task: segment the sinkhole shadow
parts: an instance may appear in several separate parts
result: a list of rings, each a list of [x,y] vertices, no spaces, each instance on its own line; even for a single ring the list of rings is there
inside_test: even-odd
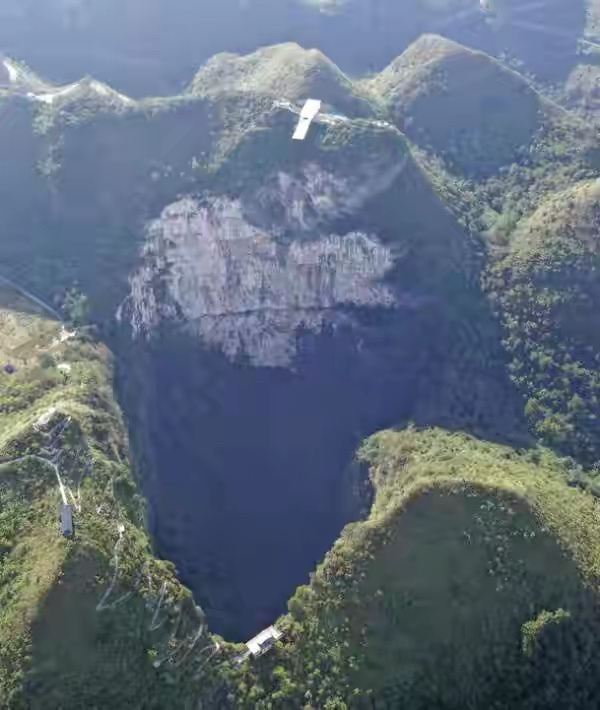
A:
[[[369,485],[365,485],[366,469],[352,463],[360,441],[377,431],[410,420],[471,430],[505,442],[514,426],[514,402],[497,377],[487,380],[465,362],[460,370],[461,357],[444,364],[444,334],[440,323],[422,321],[424,313],[413,309],[352,309],[352,324],[334,319],[318,333],[300,329],[297,334],[297,351],[291,368],[258,366],[203,347],[197,337],[173,326],[163,328],[159,336],[143,343],[133,343],[119,364],[118,389],[130,426],[132,448],[149,508],[150,527],[157,553],[175,563],[180,579],[191,588],[207,615],[212,630],[230,639],[246,639],[284,613],[286,602],[299,584],[304,584],[347,523],[360,517],[369,506]],[[434,332],[440,338],[436,349],[431,342]]]
[[[353,492],[363,471],[351,462],[361,439],[406,417],[414,407],[418,337],[405,342],[406,325],[394,311],[371,313],[378,326],[351,328],[331,324],[318,334],[300,331],[293,369],[254,366],[245,362],[232,362],[222,354],[202,348],[197,338],[174,331],[165,332],[161,338],[131,352],[136,367],[123,364],[119,387],[130,425],[134,454],[142,463],[142,485],[149,502],[151,531],[159,554],[175,562],[181,580],[190,586],[207,614],[213,630],[229,638],[247,638],[285,611],[285,602],[321,560],[347,522],[359,516],[366,502]]]
[[[508,379],[499,327],[479,286],[480,260],[463,231],[429,187],[422,173],[410,164],[391,189],[373,199],[360,213],[333,227],[333,233],[346,234],[355,230],[375,235],[394,252],[394,264],[384,281],[394,295],[395,307],[363,308],[340,305],[320,313],[321,330],[297,329],[294,356],[288,366],[266,367],[240,358],[233,360],[204,346],[191,321],[164,323],[147,339],[132,339],[127,331],[116,347],[119,357],[116,387],[128,419],[133,453],[149,508],[151,531],[158,554],[175,562],[180,579],[191,587],[213,630],[229,639],[246,639],[285,611],[286,601],[326,554],[346,523],[360,516],[368,504],[368,494],[354,495],[364,471],[352,465],[357,447],[366,436],[404,421],[463,429],[487,439],[506,442],[523,430],[522,405]],[[279,323],[265,312],[255,337],[268,342]],[[248,327],[244,312],[219,325],[233,336]]]

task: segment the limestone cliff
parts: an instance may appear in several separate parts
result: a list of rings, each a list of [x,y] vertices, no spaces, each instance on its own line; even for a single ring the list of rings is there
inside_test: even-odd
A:
[[[252,195],[234,200],[221,196],[196,199],[190,195],[164,208],[159,218],[147,224],[147,240],[143,252],[144,265],[131,277],[131,317],[135,332],[152,329],[160,319],[177,319],[206,343],[217,347],[229,356],[244,355],[257,365],[288,365],[295,349],[295,332],[301,326],[318,332],[323,324],[342,316],[342,306],[394,306],[397,298],[384,280],[395,262],[391,250],[372,233],[353,231],[343,234],[329,233],[318,225],[342,215],[391,183],[401,165],[362,183],[358,191],[314,163],[306,165],[298,178],[282,171]],[[291,241],[284,236],[290,229],[300,236]]]

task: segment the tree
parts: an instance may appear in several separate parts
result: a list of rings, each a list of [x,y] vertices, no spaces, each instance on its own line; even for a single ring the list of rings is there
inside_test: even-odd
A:
[[[79,327],[87,323],[89,316],[89,300],[87,296],[74,287],[66,292],[63,302],[62,310],[68,320],[75,326]]]

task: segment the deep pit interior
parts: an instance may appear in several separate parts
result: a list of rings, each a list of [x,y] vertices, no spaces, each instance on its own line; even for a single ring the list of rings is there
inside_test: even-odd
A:
[[[119,386],[130,424],[132,447],[148,504],[150,528],[158,554],[174,563],[181,580],[193,590],[196,600],[206,612],[211,629],[229,639],[245,640],[286,610],[286,603],[298,585],[308,582],[310,573],[329,549],[346,523],[360,515],[369,502],[363,471],[353,463],[355,449],[366,435],[399,421],[411,411],[415,392],[418,338],[408,339],[398,312],[383,310],[360,315],[357,321],[369,319],[369,324],[351,329],[332,325],[318,334],[298,333],[298,351],[292,368],[255,367],[201,347],[197,340],[171,332],[130,352],[136,366],[123,367]]]
[[[475,278],[478,263],[469,256],[471,246],[414,169],[404,169],[390,189],[370,199],[358,217],[302,232],[290,241],[260,229],[237,203],[220,198],[207,201],[181,200],[167,208],[150,228],[143,263],[131,279],[131,295],[123,310],[122,337],[112,345],[119,361],[117,391],[128,421],[132,449],[141,489],[148,503],[149,525],[157,554],[173,562],[182,581],[191,588],[213,631],[231,640],[245,640],[285,612],[287,600],[323,558],[345,526],[368,508],[368,490],[357,491],[356,448],[370,433],[410,421],[480,431],[490,438],[502,438],[505,431],[514,431],[515,406],[500,349],[497,327]],[[293,186],[294,199],[278,186],[269,196],[288,210],[315,202],[305,191],[313,188],[309,179]],[[424,210],[430,220],[415,221],[415,206]],[[319,170],[317,185],[328,184]]]

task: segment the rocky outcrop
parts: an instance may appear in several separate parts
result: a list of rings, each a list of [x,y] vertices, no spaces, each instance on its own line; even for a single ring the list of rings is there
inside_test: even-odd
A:
[[[131,279],[131,294],[128,307],[134,333],[149,332],[162,320],[176,320],[207,344],[217,347],[231,358],[242,355],[257,365],[289,365],[295,352],[295,334],[299,327],[317,332],[326,324],[349,319],[343,313],[344,307],[390,307],[397,301],[385,278],[395,262],[389,245],[382,244],[375,234],[356,230],[341,234],[325,231],[322,225],[355,210],[371,196],[389,185],[403,166],[399,165],[356,186],[310,162],[297,177],[281,171],[253,194],[236,200],[222,196],[195,198],[189,195],[168,206],[147,227],[147,239],[143,254],[143,264]]]

